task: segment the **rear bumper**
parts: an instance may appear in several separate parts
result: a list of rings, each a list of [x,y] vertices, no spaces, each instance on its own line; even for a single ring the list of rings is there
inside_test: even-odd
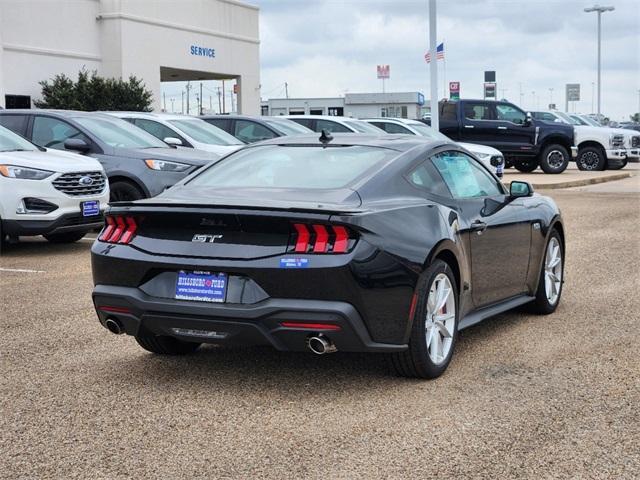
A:
[[[78,213],[62,215],[53,220],[31,220],[27,219],[13,220],[2,220],[2,229],[4,234],[14,237],[19,236],[32,236],[85,230],[89,230],[102,227],[104,222],[102,214],[91,217],[83,217]]]
[[[103,326],[108,318],[116,318],[123,325],[125,332],[130,335],[146,334],[167,335],[187,341],[213,343],[228,345],[270,345],[281,351],[306,351],[306,340],[312,334],[323,333],[334,343],[338,350],[353,352],[392,352],[405,350],[407,345],[377,343],[372,340],[358,311],[348,303],[335,301],[269,298],[253,304],[226,304],[183,301],[149,296],[137,288],[106,285],[96,285],[93,292],[93,299],[100,322]],[[301,327],[291,328],[282,326],[281,322],[329,323],[338,326],[339,330],[327,331]],[[201,332],[185,333],[187,329]]]

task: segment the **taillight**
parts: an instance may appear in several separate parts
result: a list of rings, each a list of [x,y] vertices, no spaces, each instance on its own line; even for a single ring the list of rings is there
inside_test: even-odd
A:
[[[137,223],[134,216],[115,216],[107,215],[105,219],[106,223],[105,227],[97,240],[109,243],[129,244],[135,235],[137,230]]]
[[[351,240],[355,241],[355,238],[346,227],[342,226],[318,224],[307,224],[297,223],[293,225],[295,232],[295,237],[289,244],[294,246],[293,251],[297,253],[326,253],[331,254],[346,253],[349,249]]]

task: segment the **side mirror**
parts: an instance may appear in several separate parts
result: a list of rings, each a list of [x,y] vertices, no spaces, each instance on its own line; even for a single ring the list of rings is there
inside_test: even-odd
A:
[[[171,146],[183,146],[183,142],[178,138],[172,137],[166,137],[162,140],[166,143]]]
[[[523,125],[526,126],[530,126],[533,122],[533,118],[531,113],[527,111],[525,121]]]
[[[91,149],[90,145],[85,142],[84,140],[76,138],[70,138],[64,141],[64,148],[67,150],[76,151],[82,153],[88,153]]]
[[[521,181],[512,181],[510,184],[510,197],[513,198],[528,197],[533,195],[534,190],[530,183]]]

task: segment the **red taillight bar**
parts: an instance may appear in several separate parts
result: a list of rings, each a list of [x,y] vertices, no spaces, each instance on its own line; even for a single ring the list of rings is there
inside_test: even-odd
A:
[[[297,329],[306,329],[330,331],[341,331],[341,326],[336,324],[326,323],[318,323],[296,322],[282,322],[279,324],[283,327]]]
[[[126,307],[108,306],[97,306],[98,310],[111,313],[115,313],[130,314],[132,313],[130,309]]]
[[[294,252],[306,252],[310,236],[309,232],[305,224],[294,224],[294,227],[298,233]]]
[[[292,225],[297,233],[294,244],[294,252],[299,253],[305,253],[324,254],[322,253],[335,254],[346,253],[349,249],[349,241],[354,238],[350,232],[346,227],[337,225],[311,224],[296,223]]]
[[[313,228],[316,235],[316,239],[313,248],[313,253],[325,253],[327,249],[328,233],[326,227],[318,224],[314,224]]]
[[[137,223],[134,217],[128,216],[115,216],[107,215],[105,219],[106,225],[103,231],[98,237],[99,241],[114,243],[127,244],[131,242],[137,231]]]

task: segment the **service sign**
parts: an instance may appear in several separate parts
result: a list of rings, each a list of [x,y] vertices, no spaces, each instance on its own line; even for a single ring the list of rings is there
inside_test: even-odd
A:
[[[377,78],[380,79],[389,79],[390,77],[390,66],[388,65],[377,65]]]
[[[567,101],[580,101],[580,84],[566,84],[566,97]]]

